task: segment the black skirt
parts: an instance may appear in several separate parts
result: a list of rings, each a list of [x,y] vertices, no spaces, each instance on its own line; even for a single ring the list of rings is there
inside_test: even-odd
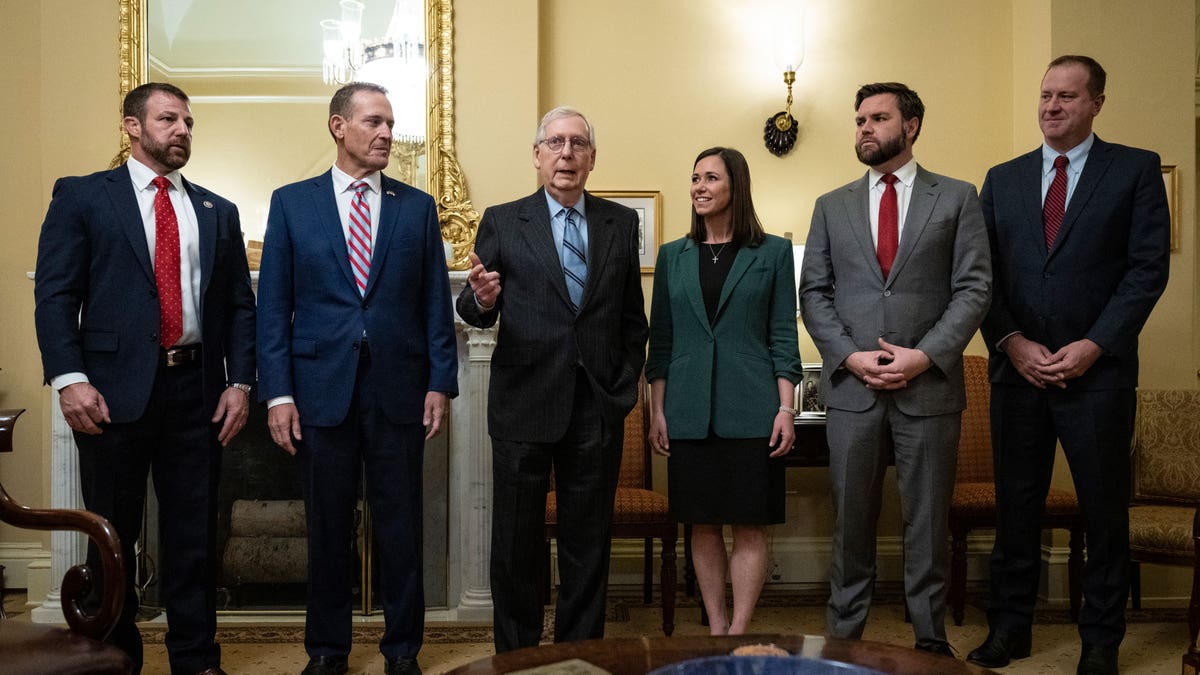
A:
[[[677,521],[686,523],[709,524],[765,525],[783,523],[785,519],[785,457],[771,458],[767,438],[741,439],[725,439],[711,435],[705,439],[671,439],[668,463],[669,479],[668,490],[670,510]]]

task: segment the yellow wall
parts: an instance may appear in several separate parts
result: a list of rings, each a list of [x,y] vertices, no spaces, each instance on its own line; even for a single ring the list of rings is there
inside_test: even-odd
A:
[[[543,110],[561,103],[581,107],[598,128],[598,161],[589,188],[663,191],[665,239],[684,234],[688,218],[687,183],[695,153],[712,144],[734,145],[747,154],[754,178],[756,202],[768,231],[804,238],[815,197],[859,176],[864,169],[852,156],[852,97],[858,85],[872,80],[901,79],[921,93],[929,111],[915,154],[928,169],[980,183],[988,168],[1039,143],[1034,109],[1045,61],[1059,52],[1076,51],[1096,55],[1109,71],[1108,101],[1096,127],[1105,139],[1154,149],[1180,168],[1180,216],[1185,224],[1182,250],[1173,256],[1172,284],[1142,337],[1144,386],[1196,387],[1195,165],[1193,0],[1161,0],[1150,13],[1118,0],[1014,0],[965,3],[960,0],[912,0],[899,12],[865,0],[813,0],[807,3],[806,58],[796,77],[794,114],[801,124],[801,139],[790,155],[777,159],[762,148],[761,130],[766,117],[782,109],[786,93],[761,30],[772,16],[766,0],[607,0],[455,0],[459,156],[477,209],[528,194],[536,185],[529,152],[534,128]],[[48,503],[48,392],[43,388],[32,322],[32,285],[24,276],[33,267],[38,229],[56,176],[92,172],[106,166],[117,145],[116,0],[0,0],[0,55],[25,66],[0,72],[3,115],[0,218],[6,240],[0,248],[0,299],[6,315],[0,327],[0,406],[30,408],[17,430],[18,453],[0,458],[0,479],[16,497],[34,505]],[[822,471],[801,471],[791,484],[802,497],[803,521],[788,525],[790,533],[826,534],[828,503]],[[33,541],[37,536],[0,529],[0,541]],[[204,118],[198,114],[197,163],[204,151]],[[806,361],[819,358],[805,335],[800,348]],[[254,163],[250,152],[231,158],[240,167]]]

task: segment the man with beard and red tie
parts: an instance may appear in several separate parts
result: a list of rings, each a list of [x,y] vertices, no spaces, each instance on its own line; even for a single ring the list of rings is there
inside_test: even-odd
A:
[[[237,209],[232,203],[184,179],[179,171],[190,158],[193,119],[186,94],[171,84],[149,83],[133,89],[123,101],[124,129],[130,140],[130,158],[123,166],[82,177],[61,178],[55,185],[39,241],[35,280],[35,321],[46,381],[59,393],[62,411],[78,445],[82,494],[86,508],[111,520],[120,538],[126,566],[126,596],[122,614],[108,640],[130,654],[138,673],[142,664],[142,642],[134,620],[139,603],[134,588],[134,548],[141,530],[148,474],[152,476],[158,501],[163,554],[160,564],[169,629],[165,641],[173,673],[220,673],[220,648],[215,642],[216,511],[221,450],[242,428],[248,416],[249,394],[255,375],[255,306]],[[89,547],[91,569],[100,571],[96,549]]]

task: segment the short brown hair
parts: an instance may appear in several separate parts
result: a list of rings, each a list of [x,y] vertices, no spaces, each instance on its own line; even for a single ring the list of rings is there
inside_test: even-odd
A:
[[[1087,86],[1089,94],[1092,98],[1096,98],[1104,94],[1106,83],[1106,71],[1096,60],[1088,56],[1067,54],[1060,56],[1051,61],[1047,67],[1047,71],[1052,68],[1067,65],[1080,65],[1088,71],[1088,79]]]
[[[917,119],[918,124],[913,141],[919,136],[923,122],[925,107],[918,94],[903,83],[895,82],[882,82],[862,85],[857,92],[855,97],[854,108],[857,112],[864,99],[877,95],[890,93],[895,95],[902,120]]]
[[[179,99],[185,103],[189,102],[188,96],[178,87],[170,83],[156,82],[148,82],[135,88],[128,93],[123,100],[122,113],[123,117],[135,117],[141,123],[145,124],[146,105],[149,98],[155,93],[160,92]]]

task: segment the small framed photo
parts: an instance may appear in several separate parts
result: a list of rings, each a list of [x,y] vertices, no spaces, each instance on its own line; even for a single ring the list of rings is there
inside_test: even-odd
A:
[[[825,406],[820,403],[821,363],[804,363],[803,368],[802,380],[797,386],[795,406],[798,410],[799,418],[824,419],[826,412]]]
[[[592,195],[619,203],[632,209],[639,215],[639,256],[641,272],[645,274],[653,272],[662,235],[662,193],[658,191],[593,191]]]

